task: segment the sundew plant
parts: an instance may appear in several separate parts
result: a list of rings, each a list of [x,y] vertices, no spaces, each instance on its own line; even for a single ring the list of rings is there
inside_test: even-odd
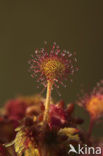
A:
[[[103,114],[103,81],[100,81],[92,91],[87,93],[78,99],[74,102],[67,104],[62,100],[62,96],[57,98],[61,98],[56,102],[53,100],[52,93],[60,85],[65,86],[65,82],[70,80],[70,79],[78,70],[77,59],[75,54],[67,50],[62,50],[55,42],[47,48],[35,49],[34,53],[31,58],[29,62],[30,69],[32,78],[36,78],[36,81],[46,89],[46,95],[43,97],[40,93],[30,96],[19,96],[6,102],[3,108],[0,109],[0,156],[74,156],[79,155],[76,153],[70,152],[70,148],[73,147],[77,149],[78,145],[84,147],[92,147],[96,148],[97,146],[101,147],[103,140],[102,138],[97,138],[93,135],[94,125],[102,118]],[[75,108],[75,104],[76,104],[86,110],[89,115],[90,119],[89,126],[84,130],[81,125],[85,124],[84,119],[74,115]],[[94,155],[97,156],[91,150],[90,156]],[[97,154],[102,156],[102,152]],[[86,153],[85,156],[89,156]],[[79,154],[81,156],[83,154]]]

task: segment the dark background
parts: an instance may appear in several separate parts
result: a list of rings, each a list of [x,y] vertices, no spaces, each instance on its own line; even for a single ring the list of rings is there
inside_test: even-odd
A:
[[[103,0],[50,0],[14,0],[0,0],[0,105],[4,104],[6,100],[14,97],[19,94],[28,95],[34,94],[39,92],[36,87],[36,82],[32,79],[27,71],[29,67],[27,62],[30,58],[30,55],[34,53],[34,48],[38,48],[43,47],[43,41],[46,40],[50,43],[56,41],[62,48],[69,49],[72,51],[77,51],[77,58],[78,56],[80,70],[74,77],[74,82],[67,87],[67,89],[61,88],[62,97],[59,97],[56,93],[53,98],[59,99],[63,98],[67,103],[77,99],[77,94],[79,94],[81,89],[82,88],[86,90],[91,89],[95,86],[97,82],[103,79],[103,73],[102,69],[103,65]],[[78,108],[76,114],[83,117],[83,111]],[[98,128],[99,132],[103,130]],[[83,87],[80,86],[83,85]]]

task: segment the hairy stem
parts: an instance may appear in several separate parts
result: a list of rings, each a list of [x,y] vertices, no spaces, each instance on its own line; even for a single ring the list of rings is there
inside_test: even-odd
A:
[[[46,122],[47,124],[48,118],[49,109],[51,96],[52,82],[48,80],[47,87],[47,92],[45,105],[45,109],[43,121],[45,125]]]
[[[92,132],[94,124],[94,119],[92,118],[91,117],[90,121],[88,133],[88,137],[91,137]]]

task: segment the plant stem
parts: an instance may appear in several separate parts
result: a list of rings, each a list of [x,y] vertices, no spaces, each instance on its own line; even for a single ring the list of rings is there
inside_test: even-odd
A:
[[[91,117],[90,121],[88,133],[88,137],[91,137],[92,132],[94,124],[94,119],[92,118]]]
[[[45,105],[45,109],[43,121],[45,125],[46,124],[48,120],[48,116],[50,103],[51,96],[52,82],[48,80],[47,85],[47,92]]]

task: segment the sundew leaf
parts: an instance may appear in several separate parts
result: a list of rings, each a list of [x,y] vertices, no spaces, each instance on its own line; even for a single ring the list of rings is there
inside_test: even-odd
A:
[[[73,128],[61,128],[58,133],[59,135],[63,135],[67,136],[69,140],[73,140],[78,141],[80,140],[79,135],[76,133],[78,133],[77,129]]]
[[[37,149],[33,149],[33,151],[32,151],[29,149],[28,148],[25,152],[24,156],[40,156],[39,151]]]
[[[9,147],[15,144],[15,140],[14,140],[11,142],[3,145],[6,147]]]
[[[25,152],[24,156],[40,156],[38,149],[36,148],[35,147],[33,144],[29,144],[28,150],[27,148],[25,151]]]
[[[19,131],[16,136],[15,141],[15,146],[14,144],[15,150],[19,155],[24,149],[24,143],[26,138],[24,136],[25,134],[21,131]]]
[[[24,126],[20,126],[16,128],[15,131],[16,132],[20,131]]]

